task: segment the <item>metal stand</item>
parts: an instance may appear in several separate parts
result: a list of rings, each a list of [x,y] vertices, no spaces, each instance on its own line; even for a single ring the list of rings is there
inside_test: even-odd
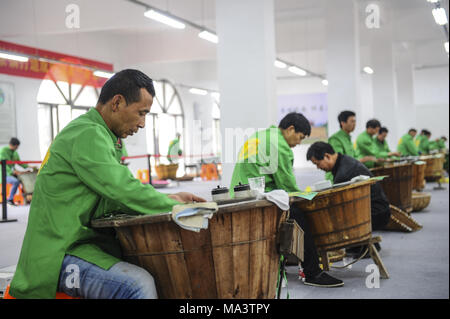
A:
[[[17,221],[17,219],[7,219],[7,196],[6,191],[7,193],[6,170],[6,160],[2,160],[1,162],[2,182],[2,218],[0,221],[0,223],[13,222]]]

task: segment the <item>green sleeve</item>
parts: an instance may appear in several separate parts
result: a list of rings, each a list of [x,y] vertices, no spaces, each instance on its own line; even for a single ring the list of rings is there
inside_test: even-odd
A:
[[[118,162],[115,156],[115,150],[111,142],[111,137],[101,128],[93,127],[80,134],[74,142],[72,150],[72,166],[75,172],[82,182],[102,197],[125,206],[130,210],[145,214],[154,214],[166,212],[170,212],[173,206],[180,203],[171,199],[165,194],[157,192],[152,186],[143,184],[138,180],[133,177],[129,169]]]
[[[289,193],[290,192],[295,192],[300,191],[297,185],[296,180],[293,169],[293,162],[294,158],[293,155],[292,150],[280,147],[279,151],[278,160],[278,166],[276,170],[273,174],[273,178],[278,189],[282,189]]]
[[[376,150],[374,146],[373,140],[364,136],[360,136],[357,140],[357,148],[359,153],[361,157],[368,156],[376,156],[377,154]]]
[[[13,154],[13,160],[16,161],[20,161],[20,158],[18,153],[17,152],[16,150]],[[24,168],[28,168],[28,164],[19,164],[20,166]]]
[[[335,152],[338,153],[345,154],[345,152],[344,148],[342,144],[337,138],[332,136],[328,139],[328,143],[332,146]]]

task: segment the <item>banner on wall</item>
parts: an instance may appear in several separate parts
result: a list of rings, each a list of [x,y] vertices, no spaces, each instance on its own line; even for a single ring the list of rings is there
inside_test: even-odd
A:
[[[4,82],[0,82],[0,145],[7,145],[12,137],[16,137],[15,102],[15,92],[13,83]]]
[[[328,116],[327,93],[313,93],[311,94],[304,94],[282,95],[278,96],[278,120],[280,121],[286,115],[291,112],[295,112],[302,113],[310,122],[312,129],[310,139],[313,140],[323,140],[327,139],[327,124]]]
[[[0,51],[8,51],[8,52],[42,57],[43,58],[62,61],[80,65],[80,67],[59,63],[55,63],[44,61],[34,58],[29,58],[27,62],[20,62],[12,60],[0,58],[0,73],[11,75],[41,79],[48,79],[56,81],[61,81],[83,85],[88,85],[101,88],[107,79],[100,77],[93,76],[93,71],[82,67],[88,67],[98,69],[105,71],[113,71],[113,65],[101,62],[39,49],[3,41],[0,41]]]

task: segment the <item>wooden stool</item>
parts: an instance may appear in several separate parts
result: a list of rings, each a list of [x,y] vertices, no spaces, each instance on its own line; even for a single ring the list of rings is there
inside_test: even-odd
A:
[[[381,278],[388,279],[389,277],[388,271],[384,265],[378,252],[373,244],[381,242],[381,236],[376,236],[361,242],[347,245],[340,248],[349,248],[359,246],[367,245],[369,249],[370,256],[379,269]],[[328,256],[327,251],[318,251],[321,257],[323,268],[323,270],[328,271],[330,269]]]

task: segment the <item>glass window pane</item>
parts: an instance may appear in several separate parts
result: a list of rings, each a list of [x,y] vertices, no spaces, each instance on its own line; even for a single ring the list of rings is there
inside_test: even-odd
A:
[[[45,157],[47,151],[52,141],[51,118],[51,107],[48,105],[38,104],[38,111],[39,143],[41,159]]]
[[[53,139],[59,132],[58,126],[59,124],[58,120],[58,116],[57,107],[56,106],[52,106],[52,114],[53,132]]]
[[[159,117],[159,149],[161,155],[167,155],[169,147],[170,142],[176,137],[174,132],[175,128],[175,117],[165,114],[160,114]],[[163,157],[161,162],[168,162],[167,158]]]
[[[83,90],[78,97],[74,102],[74,105],[81,106],[95,107],[97,103],[98,98],[94,87],[90,86],[85,86]],[[76,94],[72,97],[75,98]]]
[[[88,111],[85,109],[77,109],[73,108],[71,112],[71,119],[73,120],[75,119],[81,115],[86,113]]]
[[[58,86],[68,101],[69,99],[69,83],[62,81],[58,81],[56,82]],[[66,103],[65,101],[64,104]]]
[[[161,107],[165,106],[162,104],[164,103],[163,96],[163,87],[161,82],[154,81],[154,86],[156,94],[156,95],[154,100],[157,100],[159,106]],[[154,104],[155,104],[156,101],[154,101]],[[157,113],[159,112],[154,112]]]
[[[157,99],[155,97],[153,100],[153,103],[151,107],[150,112],[154,114],[158,114],[163,113],[162,110],[162,109]]]
[[[58,118],[59,130],[58,134],[72,119],[71,112],[71,107],[68,105],[58,105]]]
[[[66,103],[66,102],[61,94],[58,90],[56,86],[53,81],[49,80],[43,80],[40,86],[38,93],[37,100],[38,102],[47,103],[58,104],[62,104]]]
[[[79,92],[82,86],[79,84],[72,83],[70,87],[71,87],[71,97],[72,101],[73,101]]]
[[[171,107],[170,103],[171,103],[173,96],[174,98],[174,93],[175,93],[173,88],[171,84],[169,83],[165,83],[165,101],[162,103],[165,103],[165,107],[166,105],[168,109]]]
[[[182,111],[178,97],[175,97],[170,106],[169,105],[168,113],[173,114],[182,115]]]
[[[146,128],[147,148],[147,152],[150,154],[155,154],[154,135],[154,122],[153,124],[154,119],[154,115],[147,115],[146,122]]]

